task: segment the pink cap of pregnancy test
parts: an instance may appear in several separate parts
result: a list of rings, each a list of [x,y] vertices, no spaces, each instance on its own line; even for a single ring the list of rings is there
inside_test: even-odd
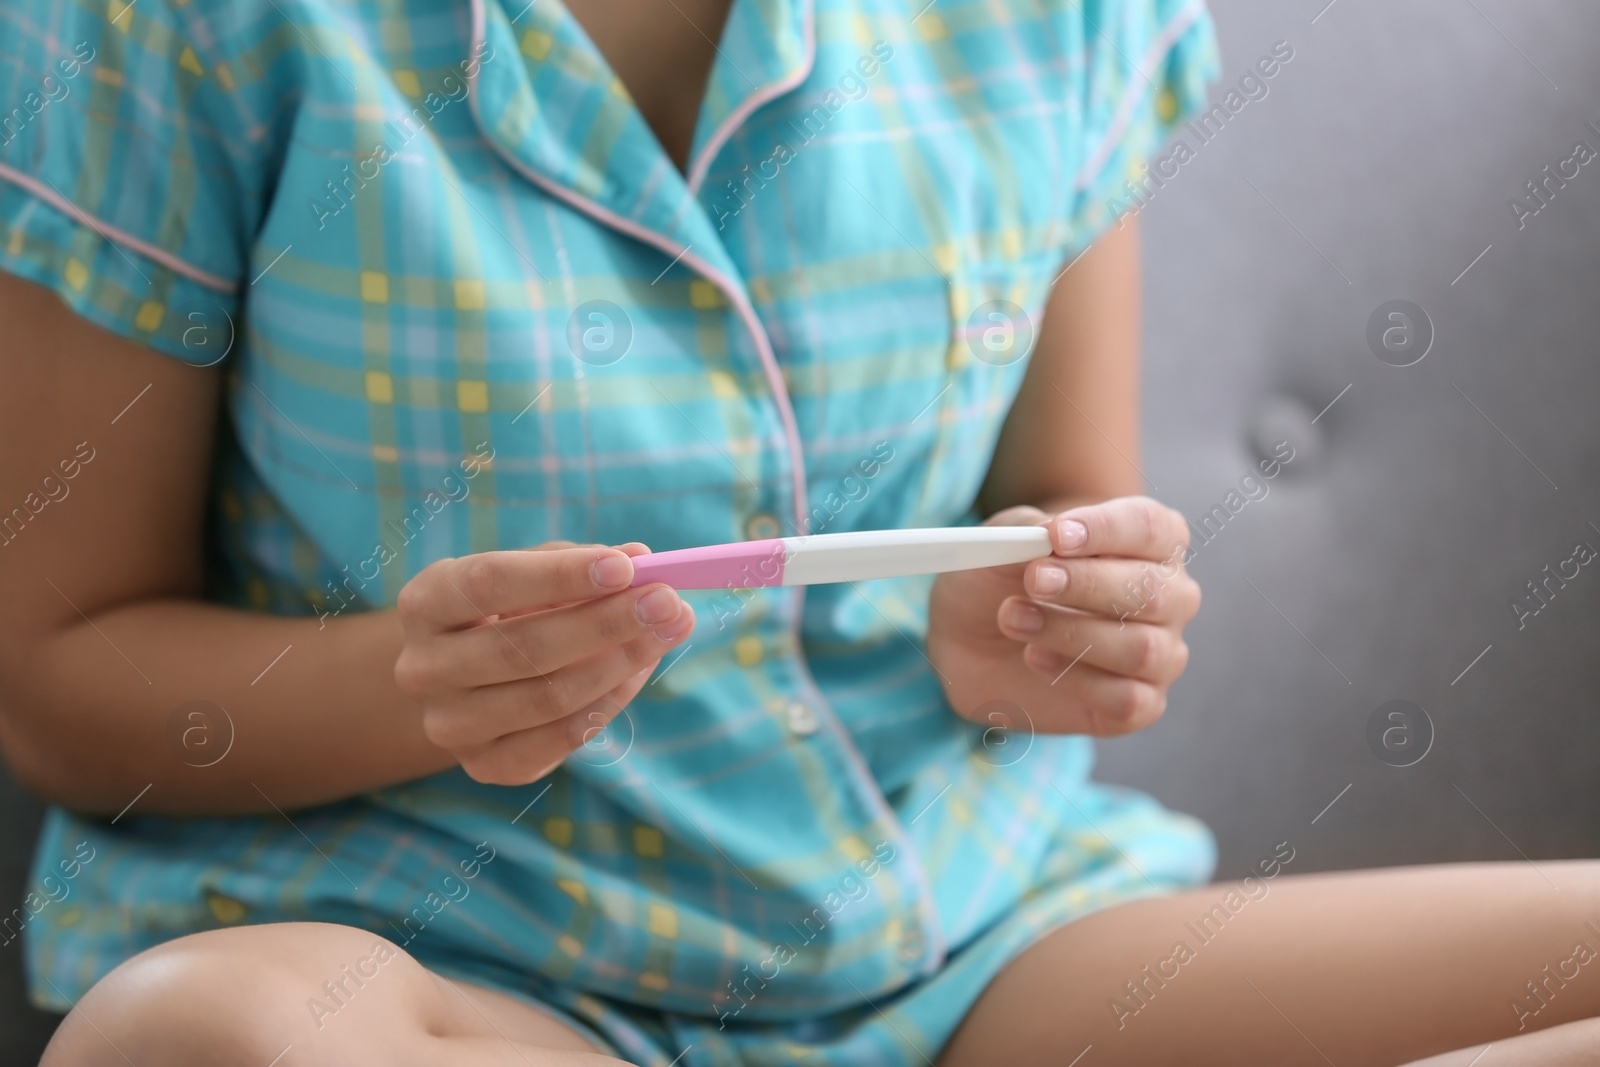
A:
[[[678,589],[753,588],[781,585],[787,553],[783,539],[765,539],[753,541],[681,549],[633,557],[634,575],[631,588],[654,582],[661,582]]]

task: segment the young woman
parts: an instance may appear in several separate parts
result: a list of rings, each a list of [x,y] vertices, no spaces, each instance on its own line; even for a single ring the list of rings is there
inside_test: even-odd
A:
[[[68,1013],[45,1064],[740,1064],[1397,1063],[1496,1042],[1489,1062],[1574,1063],[1600,1045],[1594,866],[1556,863],[1293,878],[1285,841],[1241,885],[1206,888],[1214,853],[1205,829],[1139,795],[1090,782],[1091,738],[1148,726],[1188,658],[1181,632],[1199,605],[1180,516],[1137,494],[1138,229],[1111,208],[1168,129],[1198,108],[1215,65],[1210,23],[1198,0],[880,4],[865,0],[486,0],[338,5],[318,0],[30,0],[3,8],[13,111],[0,152],[0,503],[7,505],[0,556],[0,737],[14,774],[52,802],[20,923],[35,1000]],[[1056,554],[1024,567],[801,589],[691,593],[628,585],[638,553],[746,537],[983,522],[1049,524]]]

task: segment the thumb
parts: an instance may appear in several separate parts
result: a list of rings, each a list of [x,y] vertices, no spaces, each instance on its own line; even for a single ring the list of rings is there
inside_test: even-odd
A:
[[[1001,510],[988,518],[981,524],[987,526],[1012,526],[1039,525],[1045,523],[1051,516],[1033,505],[1018,505]]]

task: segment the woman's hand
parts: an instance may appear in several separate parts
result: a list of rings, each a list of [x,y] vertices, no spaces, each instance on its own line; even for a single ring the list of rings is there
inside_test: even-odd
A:
[[[615,548],[554,542],[530,551],[498,551],[439,561],[425,568],[401,590],[397,603],[406,641],[393,669],[398,686],[423,706],[423,728],[429,740],[450,752],[473,779],[492,784],[526,784],[545,775],[610,721],[639,691],[663,654],[693,631],[694,613],[672,588],[658,583],[632,589],[632,556],[649,551],[637,542]]]
[[[999,698],[1019,705],[1038,732],[1113,736],[1150,726],[1165,710],[1167,689],[1182,672],[1189,656],[1181,632],[1200,606],[1200,587],[1182,570],[1189,530],[1180,514],[1146,497],[1127,497],[1048,515],[1034,507],[1012,507],[991,517],[985,525],[1049,524],[1054,554],[1027,564],[942,574],[931,590],[927,652],[957,713],[978,721],[986,704]]]

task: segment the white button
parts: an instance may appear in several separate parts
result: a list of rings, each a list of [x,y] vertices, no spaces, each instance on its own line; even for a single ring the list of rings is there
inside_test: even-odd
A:
[[[758,512],[750,517],[746,524],[745,531],[748,540],[765,540],[779,537],[781,532],[781,526],[776,516],[765,512]]]
[[[818,718],[811,708],[802,702],[794,701],[787,706],[787,720],[790,731],[797,736],[808,736],[816,732],[820,724]]]
[[[906,932],[901,941],[898,954],[901,960],[906,963],[913,963],[919,961],[925,953],[925,940],[920,930],[913,928]]]

